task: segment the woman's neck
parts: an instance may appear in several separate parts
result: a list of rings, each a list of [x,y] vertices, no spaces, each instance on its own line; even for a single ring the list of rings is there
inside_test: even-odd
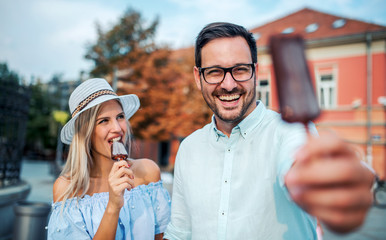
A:
[[[93,161],[93,165],[90,172],[90,177],[93,178],[103,178],[107,179],[114,163],[114,161],[108,157],[100,154],[100,153],[93,151],[92,150]]]

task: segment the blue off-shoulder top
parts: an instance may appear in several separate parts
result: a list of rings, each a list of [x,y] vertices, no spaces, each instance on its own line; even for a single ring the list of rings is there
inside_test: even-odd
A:
[[[146,240],[154,239],[155,235],[164,232],[170,220],[170,212],[171,200],[168,192],[163,186],[161,180],[157,182],[138,186],[129,191],[125,190],[124,197],[124,205],[120,212],[115,240]],[[68,239],[75,240],[92,239],[95,235],[102,218],[108,202],[109,196],[108,192],[96,193],[91,196],[87,195],[80,199],[74,198],[66,200],[63,211],[61,211],[62,202],[57,202],[52,205],[52,210],[48,225],[48,240],[55,240]]]

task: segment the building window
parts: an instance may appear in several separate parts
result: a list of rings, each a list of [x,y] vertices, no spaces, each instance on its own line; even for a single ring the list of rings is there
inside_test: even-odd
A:
[[[254,37],[256,41],[260,39],[261,38],[261,34],[258,32],[254,33],[253,32],[253,37]]]
[[[265,106],[269,107],[270,105],[270,87],[269,82],[267,79],[263,79],[258,81],[257,92],[257,100],[261,100],[264,104]]]
[[[305,29],[306,32],[309,33],[315,32],[319,27],[319,24],[317,23],[311,23],[313,24],[309,24]]]
[[[316,71],[316,76],[317,88],[316,88],[318,100],[321,108],[324,109],[332,109],[337,107],[337,100],[336,102],[337,96],[337,79],[336,68],[337,67],[334,66],[330,67],[317,67],[315,73]]]
[[[289,34],[294,32],[295,30],[295,28],[293,27],[289,27],[285,29],[282,31],[282,34]]]
[[[271,71],[269,67],[269,66],[260,65],[258,69],[258,78],[256,85],[256,100],[261,100],[264,104],[265,106],[269,107],[272,105],[271,100]]]
[[[335,29],[343,27],[346,23],[346,20],[344,19],[339,19],[335,20],[332,24],[332,27]]]

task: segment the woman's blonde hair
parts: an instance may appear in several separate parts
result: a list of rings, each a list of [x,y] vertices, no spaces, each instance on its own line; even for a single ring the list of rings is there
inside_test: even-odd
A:
[[[60,175],[64,177],[71,182],[59,199],[62,199],[63,204],[68,199],[75,197],[78,199],[84,197],[89,188],[90,178],[90,173],[93,166],[92,149],[91,139],[95,126],[97,116],[99,115],[102,103],[91,108],[81,113],[75,121],[74,123],[75,131],[70,147],[66,163]],[[126,121],[127,126],[127,130],[124,141],[130,149],[130,126],[128,121]],[[116,101],[121,105],[121,101],[117,100]],[[130,150],[129,152],[130,157]]]

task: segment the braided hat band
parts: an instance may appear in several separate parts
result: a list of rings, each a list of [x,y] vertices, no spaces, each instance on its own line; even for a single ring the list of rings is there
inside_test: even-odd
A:
[[[73,117],[80,111],[85,108],[88,104],[96,98],[103,95],[112,95],[116,96],[118,95],[114,92],[110,90],[106,89],[102,90],[100,90],[92,94],[85,99],[81,102],[78,105],[74,111],[73,110],[72,117]]]
[[[75,88],[71,95],[69,99],[69,107],[72,117],[63,127],[61,130],[61,141],[66,144],[71,144],[72,139],[75,133],[75,126],[74,124],[79,115],[83,112],[95,106],[114,99],[120,101],[123,111],[127,120],[139,109],[140,103],[138,98],[135,94],[131,94],[119,96],[115,93],[109,83],[105,79],[99,78],[93,78],[85,81]]]

